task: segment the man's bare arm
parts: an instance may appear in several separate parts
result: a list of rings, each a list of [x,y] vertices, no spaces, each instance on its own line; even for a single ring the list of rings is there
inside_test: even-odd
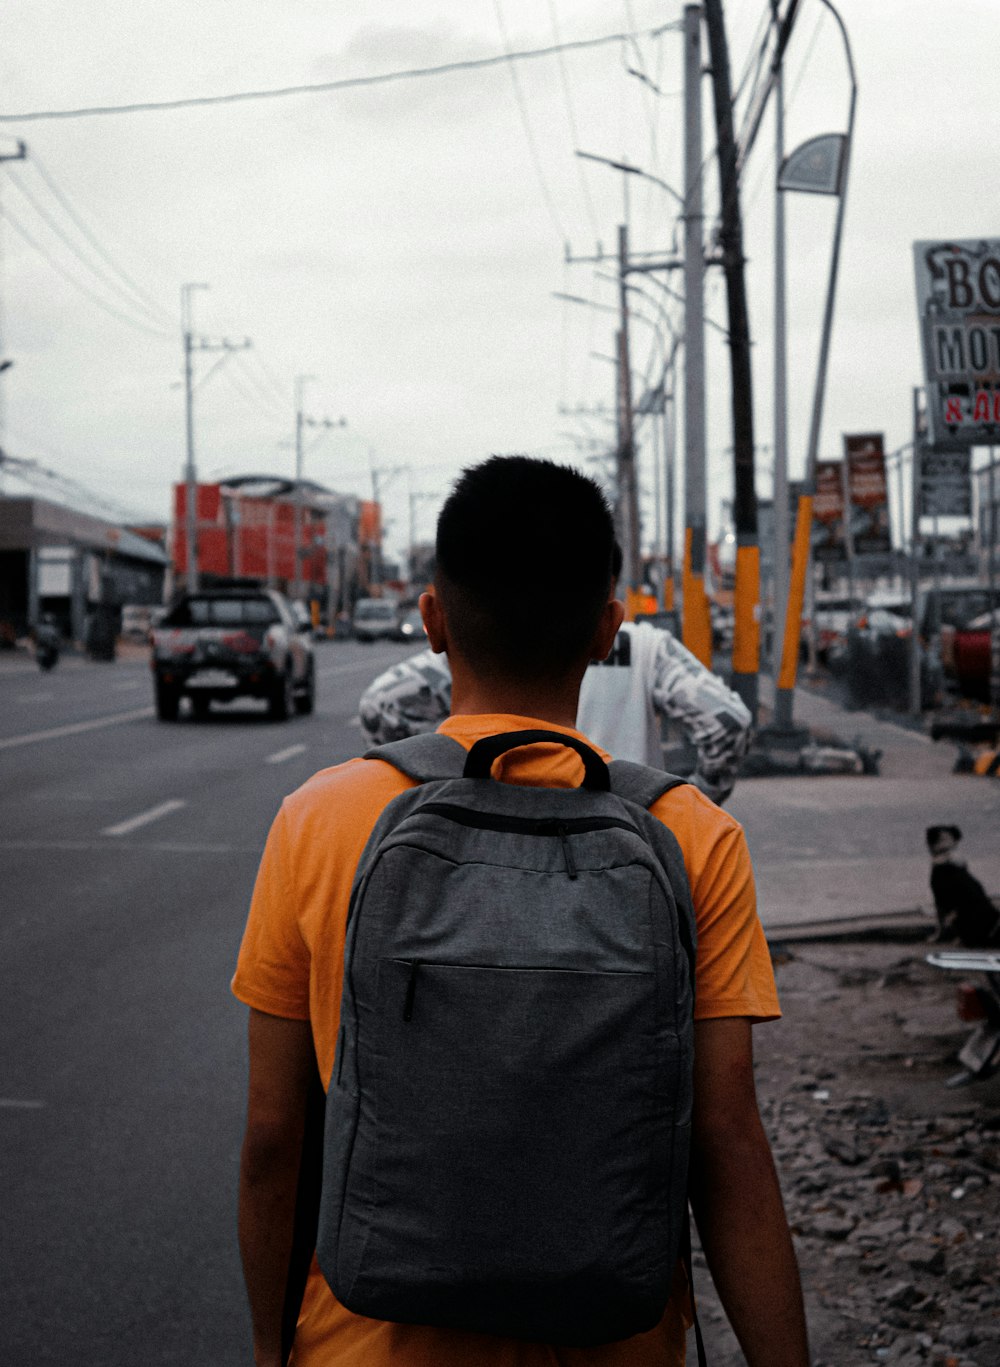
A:
[[[251,1009],[249,1024],[249,1081],[247,1123],[241,1155],[239,1206],[239,1240],[253,1328],[256,1367],[281,1367],[281,1322],[291,1250],[297,1186],[309,1084],[315,1070],[314,1046],[309,1022],[276,1017]]]
[[[739,1018],[696,1022],[694,1111],[692,1144],[691,1197],[700,1237],[719,1295],[750,1367],[809,1367],[809,1358],[805,1320],[798,1270],[769,1144],[760,1120],[754,1086],[750,1021]]]

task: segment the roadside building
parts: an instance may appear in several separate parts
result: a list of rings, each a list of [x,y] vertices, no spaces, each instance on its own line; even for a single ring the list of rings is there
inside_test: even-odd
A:
[[[117,617],[125,604],[155,605],[162,603],[169,559],[164,548],[151,538],[56,502],[33,496],[0,497],[0,638],[9,645],[36,625],[42,613],[52,613],[67,638],[82,641],[86,635],[88,619],[101,612]]]

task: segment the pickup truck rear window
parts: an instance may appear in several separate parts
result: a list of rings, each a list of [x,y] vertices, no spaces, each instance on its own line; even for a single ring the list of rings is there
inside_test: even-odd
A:
[[[280,616],[273,603],[266,599],[254,599],[190,598],[181,602],[165,617],[161,625],[165,627],[178,628],[249,626],[267,626],[280,622]]]

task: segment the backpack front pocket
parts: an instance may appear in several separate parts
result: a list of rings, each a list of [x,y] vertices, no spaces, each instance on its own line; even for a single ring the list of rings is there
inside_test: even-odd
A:
[[[484,1313],[510,1334],[511,1315],[525,1319],[525,1337],[535,1336],[538,1305],[571,1304],[586,1318],[592,1288],[601,1287],[605,1314],[609,1281],[630,1302],[649,1283],[650,1240],[663,1232],[650,1207],[650,1172],[668,1170],[664,1121],[674,1090],[662,1067],[662,1011],[656,1011],[654,973],[460,965],[386,958],[379,962],[379,998],[372,1123],[360,1128],[373,1142],[355,1149],[346,1200],[368,1227],[354,1271],[348,1308],[378,1318],[482,1325]],[[652,1184],[666,1201],[666,1184]]]

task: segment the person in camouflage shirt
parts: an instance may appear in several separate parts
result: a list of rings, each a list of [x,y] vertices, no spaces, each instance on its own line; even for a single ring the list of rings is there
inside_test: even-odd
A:
[[[739,697],[667,631],[647,623],[624,623],[607,660],[591,664],[584,677],[577,720],[578,728],[617,758],[663,767],[660,717],[677,722],[697,754],[697,765],[690,779],[709,797],[720,805],[733,789],[740,761],[750,742],[751,716]],[[451,678],[447,657],[428,650],[404,660],[377,677],[364,692],[358,705],[362,728],[373,746],[436,728],[450,712]]]

